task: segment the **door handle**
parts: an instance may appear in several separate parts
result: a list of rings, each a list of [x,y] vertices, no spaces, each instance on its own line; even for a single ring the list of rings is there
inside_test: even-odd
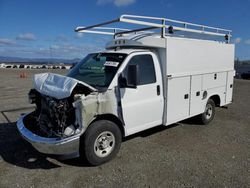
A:
[[[157,94],[159,97],[160,93],[160,85],[157,85]]]
[[[184,97],[184,99],[188,99],[189,98],[189,94],[185,94]]]

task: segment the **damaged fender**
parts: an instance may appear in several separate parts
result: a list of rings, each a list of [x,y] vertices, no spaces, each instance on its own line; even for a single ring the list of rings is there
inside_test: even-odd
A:
[[[88,125],[99,115],[108,114],[116,115],[114,116],[119,117],[120,121],[122,118],[120,114],[121,110],[118,106],[118,99],[116,89],[110,89],[105,92],[101,93],[97,92],[94,92],[87,96],[82,95],[78,95],[76,96],[77,100],[73,103],[73,105],[76,109],[76,122],[77,120],[80,125],[83,125],[83,132],[87,129]]]

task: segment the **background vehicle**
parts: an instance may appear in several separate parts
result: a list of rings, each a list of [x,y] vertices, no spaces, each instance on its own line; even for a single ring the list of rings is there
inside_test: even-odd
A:
[[[35,88],[29,92],[30,103],[36,103],[37,110],[20,118],[18,122],[18,128],[21,134],[40,152],[64,155],[76,156],[80,153],[85,156],[91,164],[98,165],[108,161],[114,157],[119,150],[122,138],[147,129],[160,125],[166,126],[191,117],[198,116],[203,124],[211,122],[215,114],[215,107],[224,106],[232,102],[233,79],[235,73],[234,68],[234,45],[229,43],[231,31],[223,29],[172,20],[161,18],[127,15],[123,15],[119,19],[87,27],[77,27],[76,32],[82,32],[113,35],[114,39],[106,45],[106,51],[90,54],[71,70],[67,77],[49,73],[35,75],[34,82]],[[128,29],[99,27],[116,22],[122,22],[147,26],[146,28],[134,29]],[[160,33],[150,31],[160,29]],[[217,39],[207,39],[208,35]]]

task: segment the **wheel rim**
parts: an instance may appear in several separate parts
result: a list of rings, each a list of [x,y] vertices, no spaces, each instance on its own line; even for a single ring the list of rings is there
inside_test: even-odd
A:
[[[106,132],[102,132],[96,139],[94,145],[94,150],[95,154],[99,157],[105,157],[109,155],[113,150],[115,145],[115,139],[114,134],[108,131],[104,131]]]
[[[206,119],[210,119],[212,117],[213,113],[213,108],[211,104],[207,104],[205,112],[205,115]]]

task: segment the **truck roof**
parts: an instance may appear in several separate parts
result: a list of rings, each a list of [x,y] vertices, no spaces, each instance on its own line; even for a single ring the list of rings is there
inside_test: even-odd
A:
[[[102,52],[107,53],[121,53],[130,54],[134,52],[139,52],[146,51],[144,52],[148,51],[147,52],[150,50],[146,49],[142,49],[130,48],[128,49],[124,48],[120,48],[122,49],[108,49]]]
[[[166,48],[166,41],[170,38],[174,38],[179,40],[192,41],[202,41],[208,43],[218,43],[229,44],[224,41],[213,40],[204,38],[203,39],[191,37],[175,35],[172,35],[163,37],[162,38],[160,34],[152,33],[141,33],[137,34],[130,34],[126,36],[117,37],[106,44],[106,49],[125,48],[132,48],[132,50],[138,49],[140,50],[144,50],[156,48]]]

